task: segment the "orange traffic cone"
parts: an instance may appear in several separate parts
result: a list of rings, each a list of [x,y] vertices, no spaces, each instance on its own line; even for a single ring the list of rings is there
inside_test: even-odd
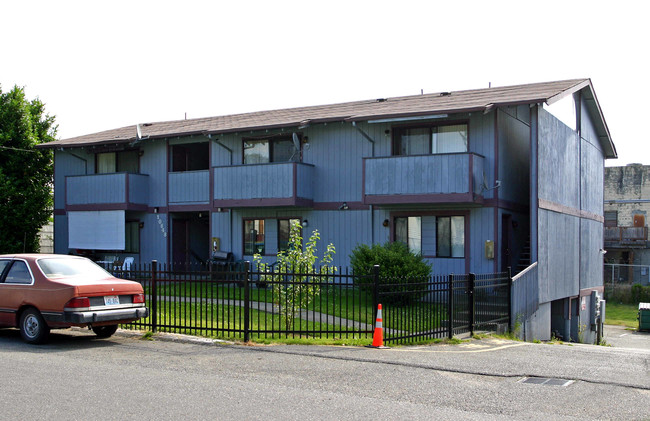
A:
[[[377,316],[374,330],[373,341],[371,347],[376,348],[385,348],[383,338],[383,330],[382,309],[382,305],[378,304]]]

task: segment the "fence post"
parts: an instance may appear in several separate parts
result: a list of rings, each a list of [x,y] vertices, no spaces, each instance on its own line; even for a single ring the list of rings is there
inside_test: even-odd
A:
[[[250,262],[246,261],[244,266],[245,270],[245,274],[243,282],[244,294],[244,342],[248,342],[250,334],[250,296],[249,292],[250,284],[249,280],[250,272]]]
[[[157,326],[158,322],[157,317],[157,276],[158,264],[157,260],[152,260],[151,265],[151,317],[152,331],[154,334],[157,330]]]
[[[469,322],[469,326],[470,334],[472,337],[474,333],[475,305],[474,293],[475,281],[475,273],[469,273],[468,280],[468,291]]]
[[[373,321],[376,320],[379,301],[379,265],[374,265],[373,268]]]
[[[508,276],[507,285],[507,292],[508,314],[508,332],[511,333],[512,331],[513,316],[512,311],[512,289],[513,285],[512,274],[511,266],[507,266],[507,278]]]
[[[449,274],[448,277],[448,318],[448,338],[451,339],[453,338],[453,313],[454,293],[453,289],[454,285],[453,280],[453,274]]]

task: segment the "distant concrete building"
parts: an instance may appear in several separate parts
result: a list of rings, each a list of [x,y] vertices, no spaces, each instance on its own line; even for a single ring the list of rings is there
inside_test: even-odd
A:
[[[41,253],[54,253],[54,225],[52,221],[46,225],[44,225],[39,233],[39,244]]]
[[[647,220],[650,213],[650,166],[638,164],[630,164],[626,166],[605,168],[604,193],[604,231],[606,273],[608,269],[607,264],[614,264],[633,265],[605,275],[605,280],[615,275],[616,281],[630,281],[647,284],[650,270],[647,266],[650,266],[650,249],[648,243],[648,231]]]

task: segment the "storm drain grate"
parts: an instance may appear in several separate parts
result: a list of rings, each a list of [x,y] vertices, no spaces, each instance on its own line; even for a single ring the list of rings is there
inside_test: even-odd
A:
[[[532,377],[525,377],[519,381],[520,383],[535,384],[539,385],[556,386],[566,387],[574,383],[574,380],[570,380],[554,378]]]

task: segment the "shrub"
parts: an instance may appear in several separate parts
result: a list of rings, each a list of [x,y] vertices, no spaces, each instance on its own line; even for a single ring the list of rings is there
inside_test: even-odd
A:
[[[431,268],[421,255],[410,252],[407,246],[399,241],[382,245],[376,244],[370,246],[363,244],[358,246],[353,250],[350,261],[355,275],[355,281],[362,279],[364,283],[368,283],[368,279],[372,279],[374,265],[379,265],[379,277],[380,291],[392,293],[382,297],[383,304],[408,304],[422,297],[426,292],[422,286],[416,284],[428,281],[431,272]],[[366,289],[372,289],[369,285]]]
[[[620,285],[605,284],[605,299],[610,302],[616,303],[637,305],[640,302],[650,302],[650,286],[643,286],[639,284],[618,284]]]

